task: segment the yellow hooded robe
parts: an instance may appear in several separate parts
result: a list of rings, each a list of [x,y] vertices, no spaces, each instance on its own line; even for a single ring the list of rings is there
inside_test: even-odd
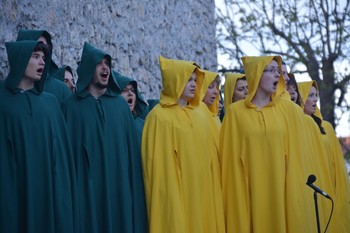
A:
[[[326,168],[325,164],[321,167],[329,169],[328,177],[321,177],[321,179],[330,179],[331,184],[326,184],[324,188],[319,187],[330,195],[334,201],[334,212],[330,224],[328,228],[328,232],[334,232],[341,233],[350,232],[350,189],[349,178],[346,169],[344,159],[339,142],[334,131],[333,127],[329,122],[324,120],[318,108],[317,109],[314,115],[322,121],[322,126],[327,134],[320,134],[322,147],[328,163]],[[298,86],[302,102],[305,104],[312,86],[314,86],[318,92],[318,87],[317,82],[313,80],[314,81],[299,82]],[[325,175],[326,172],[322,170],[323,173],[320,175]]]
[[[206,92],[211,83],[215,81],[215,80],[219,75],[218,73],[205,70],[201,70],[204,72],[205,76],[203,83],[203,86],[201,95],[201,99],[203,100],[206,94]],[[221,123],[220,119],[218,115],[219,97],[219,93],[216,97],[216,98],[214,102],[211,106],[207,106],[213,119],[217,129],[219,129],[217,131],[218,133],[221,126]],[[218,84],[217,88],[218,94],[219,92],[220,92],[220,88]]]
[[[244,68],[249,88],[248,94],[245,100],[233,103],[226,111],[220,134],[220,156],[222,160],[222,183],[224,199],[226,230],[233,233],[272,232],[308,233],[316,231],[316,225],[313,224],[314,212],[312,197],[308,196],[308,188],[305,184],[309,170],[307,158],[302,156],[307,152],[303,142],[305,136],[299,128],[303,126],[302,114],[300,114],[300,108],[291,101],[280,97],[285,90],[285,83],[281,75],[278,80],[276,92],[271,95],[271,103],[261,108],[257,108],[252,102],[259,85],[265,67],[270,64],[273,59],[277,61],[281,70],[281,57],[264,56],[262,57],[242,57]]]
[[[193,63],[185,61],[168,59],[160,56],[160,65],[163,87],[158,105],[154,107],[147,117],[144,126],[142,142],[142,157],[146,198],[149,221],[149,228],[151,233],[208,233],[225,232],[224,225],[222,196],[216,194],[222,191],[214,189],[220,187],[218,174],[213,167],[216,150],[208,116],[203,113],[198,107],[201,101],[200,96],[204,74]],[[187,82],[195,70],[197,87],[195,94],[186,107],[180,107],[177,103]]]
[[[246,74],[236,73],[225,73],[225,77],[224,94],[224,109],[228,109],[230,104],[232,103],[232,99],[235,89],[236,84],[238,80],[246,76],[244,75]]]

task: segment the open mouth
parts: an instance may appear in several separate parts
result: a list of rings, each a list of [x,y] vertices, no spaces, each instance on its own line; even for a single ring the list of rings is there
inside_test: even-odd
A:
[[[36,70],[38,71],[37,72],[40,74],[42,74],[44,70],[44,68],[40,68]]]
[[[100,74],[101,77],[105,79],[108,78],[109,73],[108,72],[104,72]]]
[[[277,81],[272,84],[276,87],[277,87],[278,81]]]
[[[131,103],[132,105],[134,101],[132,100],[134,99],[128,99],[127,103],[130,105]]]

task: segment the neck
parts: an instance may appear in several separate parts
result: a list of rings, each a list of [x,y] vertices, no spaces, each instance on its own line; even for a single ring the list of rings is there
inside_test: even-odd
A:
[[[107,90],[107,88],[101,88],[94,86],[96,85],[90,84],[88,88],[88,90],[92,96],[95,96],[93,97],[97,98],[104,94]]]
[[[25,77],[23,77],[17,87],[20,89],[24,90],[25,91],[33,88],[34,86],[34,81],[30,80]]]
[[[185,100],[181,98],[177,101],[177,103],[180,107],[184,107],[188,105],[188,104],[187,100]]]
[[[261,108],[267,105],[271,102],[271,94],[266,92],[264,92],[257,90],[257,91],[253,99],[252,98],[252,103],[258,107],[259,108]]]

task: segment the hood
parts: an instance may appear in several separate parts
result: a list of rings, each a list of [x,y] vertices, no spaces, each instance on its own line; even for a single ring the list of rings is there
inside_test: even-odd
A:
[[[8,42],[5,43],[10,69],[7,79],[5,81],[5,86],[13,92],[17,92],[18,88],[17,88],[24,74],[29,61],[31,57],[33,51],[35,47],[39,42],[37,41],[28,41],[24,41]],[[33,91],[40,94],[43,90],[46,78],[47,78],[47,72],[43,72],[42,76],[40,80],[35,82]],[[45,71],[50,57],[46,56],[45,63]]]
[[[121,90],[122,90],[129,84],[130,84],[135,88],[136,92],[136,101],[134,110],[136,111],[136,115],[133,116],[137,117],[140,116],[146,110],[148,105],[147,104],[143,99],[138,89],[137,82],[134,80],[128,77],[122,75],[115,71],[113,71],[113,75],[115,76]]]
[[[224,108],[227,109],[232,102],[232,97],[234,93],[235,87],[238,79],[245,77],[245,74],[237,73],[225,73],[225,79],[224,92],[224,96],[227,98],[224,98]]]
[[[18,33],[16,41],[29,40],[33,40],[37,41],[42,35],[47,41],[47,42],[50,46],[50,51],[52,52],[53,45],[52,42],[52,38],[48,31],[42,30],[32,30],[20,29]],[[47,72],[49,72],[49,76],[57,71],[58,67],[51,59],[49,61],[48,68]]]
[[[299,82],[298,84],[298,88],[300,96],[300,100],[302,109],[304,109],[304,106],[306,102],[312,86],[314,86],[315,87],[317,92],[318,92],[318,86],[316,81],[312,80],[313,81],[309,81]],[[323,118],[321,113],[318,107],[317,106],[316,111],[313,115],[314,115],[322,120]]]
[[[47,40],[48,44],[52,47],[52,43],[51,36],[47,31],[43,30],[32,30],[20,29],[18,33],[16,41],[29,40],[37,40],[42,36]]]
[[[111,68],[111,56],[101,50],[94,47],[90,43],[85,42],[83,47],[82,56],[77,69],[78,79],[76,86],[76,92],[78,96],[85,96],[89,94],[87,88],[93,79],[95,72],[96,66],[105,56],[109,60],[110,68],[110,74],[108,88],[108,92],[112,92],[115,94],[120,94],[121,92],[117,82],[114,77],[113,72]]]
[[[275,60],[278,64],[280,71],[281,69],[282,60],[280,56],[246,56],[242,58],[243,64],[246,77],[248,84],[248,94],[246,97],[245,102],[248,107],[255,107],[252,101],[256,93],[264,70],[266,66],[270,64],[272,60]],[[286,89],[285,82],[281,72],[279,79],[276,92],[271,95],[271,102],[267,106],[274,105],[281,95]]]
[[[203,84],[202,91],[200,99],[203,100],[206,94],[206,92],[208,88],[213,81],[215,81],[216,77],[220,75],[219,74],[215,72],[205,70],[201,70],[203,73],[204,71],[204,79]],[[218,111],[219,99],[220,95],[218,94],[216,97],[215,101],[212,105],[208,107],[211,112],[216,115],[217,115]],[[220,91],[220,87],[218,85],[217,88],[218,92]]]
[[[159,99],[148,99],[147,102],[149,107],[149,111],[150,111],[159,103]]]
[[[189,107],[197,107],[201,101],[200,97],[201,97],[202,86],[204,77],[204,73],[200,70],[198,65],[193,62],[182,60],[168,59],[161,56],[159,57],[162,80],[162,85],[163,87],[161,92],[159,101],[162,106],[169,106],[176,105],[192,73],[195,71],[196,75],[197,85],[194,98],[191,99],[189,103]]]
[[[64,82],[65,75],[65,71],[68,70],[73,76],[73,74],[72,70],[70,66],[63,66],[59,68],[58,68],[56,72],[52,75],[52,77],[57,79],[63,82]]]

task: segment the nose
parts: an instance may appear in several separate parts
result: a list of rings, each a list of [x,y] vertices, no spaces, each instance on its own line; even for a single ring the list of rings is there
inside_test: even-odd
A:
[[[247,95],[248,93],[248,88],[246,86],[244,89],[244,94]]]
[[[194,87],[196,87],[196,81],[194,80],[191,81],[191,86]]]
[[[38,64],[45,65],[45,61],[44,58],[41,58],[39,62],[40,63]]]

